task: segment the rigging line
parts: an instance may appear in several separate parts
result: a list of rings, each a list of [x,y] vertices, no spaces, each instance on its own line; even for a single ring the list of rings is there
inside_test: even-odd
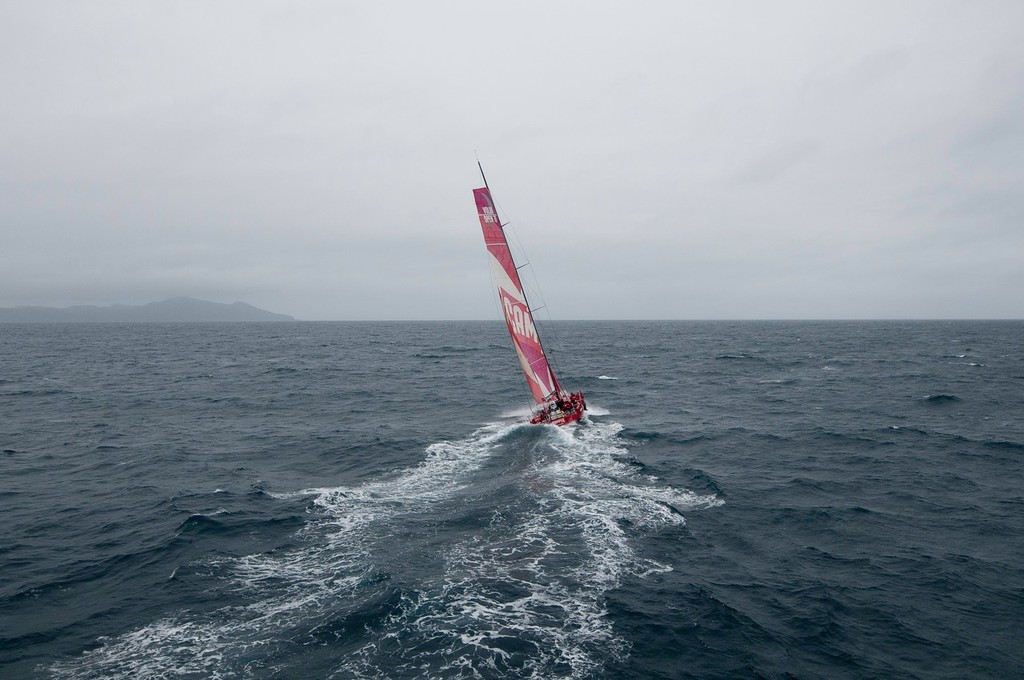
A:
[[[506,237],[506,241],[511,249],[520,254],[524,264],[516,266],[516,270],[529,270],[529,276],[520,276],[524,294],[527,299],[527,305],[531,312],[544,309],[545,315],[538,325],[543,325],[545,353],[548,363],[553,372],[557,374],[561,372],[561,364],[555,357],[561,353],[562,345],[561,338],[554,327],[553,320],[535,270],[532,266],[532,261],[521,241],[511,219],[504,225],[510,228],[502,230]],[[539,300],[540,304],[534,308],[529,305],[529,299]],[[499,207],[497,201],[492,197],[497,210]],[[504,215],[504,208],[500,211]]]
[[[561,353],[562,345],[561,338],[554,327],[554,323],[536,272],[532,265],[532,260],[529,256],[513,224],[513,220],[509,220],[506,224],[510,229],[503,229],[507,241],[511,247],[522,256],[524,264],[515,266],[517,270],[528,270],[530,275],[521,277],[524,293],[530,299],[534,299],[540,302],[539,306],[530,309],[531,313],[536,310],[544,309],[545,315],[541,321],[544,327],[544,336],[546,349],[545,354],[552,369],[556,373],[561,372],[561,365],[555,357]],[[497,207],[497,201],[492,197]]]
[[[494,198],[490,193],[489,185],[478,156],[477,161],[483,182],[494,207],[496,220],[501,231],[505,242],[505,247],[509,249],[509,243],[505,228],[509,223],[502,224],[500,214],[504,213],[503,209],[499,211],[497,203]],[[492,293],[499,309],[499,315],[507,324],[507,320],[496,287],[492,285]],[[520,251],[526,260],[525,250],[519,242],[518,237],[513,228],[513,235]],[[525,288],[522,291],[527,308],[529,309],[529,303]],[[527,383],[527,391],[530,395],[532,403],[533,400],[532,391]],[[552,366],[550,358],[547,357],[549,369]],[[536,328],[538,342],[540,342],[540,335]],[[510,248],[509,255],[513,257],[513,265],[515,261]],[[522,281],[520,278],[520,286],[523,286]],[[512,345],[517,345],[513,339]],[[520,267],[516,267],[517,273]]]
[[[493,283],[493,276],[490,272],[490,254],[486,254],[488,272],[487,281],[490,286],[494,305],[498,313],[498,317],[496,320],[500,322],[495,324],[492,342],[497,345],[506,345],[509,341],[507,329],[504,327],[506,323],[505,317],[497,287]],[[530,397],[528,403],[532,404],[533,400],[529,385],[526,385],[526,394]],[[513,360],[509,365],[515,367],[515,371],[519,371],[520,368],[517,361]],[[523,381],[516,381],[521,384]],[[506,352],[502,354],[508,356]],[[516,373],[510,373],[511,376]]]
[[[511,249],[511,244],[509,243],[508,234],[505,228],[511,225],[511,220],[506,222],[503,226],[500,217],[501,214],[505,214],[504,208],[499,209],[499,205],[497,201],[491,193],[489,187],[481,162],[477,159],[478,166],[486,189],[494,206],[496,218],[504,236],[505,236],[506,245],[510,247],[510,253],[513,259],[513,264],[515,264],[515,256]],[[516,271],[529,265],[530,259],[519,239],[514,227],[510,230],[516,246],[516,250],[521,254],[526,262],[523,266],[515,265]],[[529,308],[529,297],[525,288],[525,284],[520,279],[520,284],[523,285],[523,293],[527,308]],[[539,286],[535,285],[531,287],[535,293],[542,297],[539,292]]]
[[[543,319],[535,319],[538,335],[540,335],[543,326],[544,352],[549,366],[554,374],[560,374],[562,370],[561,362],[556,358],[561,354],[563,343],[550,314],[550,310],[538,280],[536,273],[515,228],[513,227],[505,233],[511,233],[512,239],[516,248],[527,262],[521,266],[516,266],[517,270],[522,269],[528,270],[530,275],[521,277],[521,283],[528,300],[533,299],[541,302],[536,307],[528,306],[531,313],[542,310],[545,312]]]
[[[508,237],[510,230],[516,249],[526,262],[522,266],[514,265],[517,271],[523,268],[528,268],[532,279],[529,286],[520,278],[520,282],[527,309],[532,312],[529,301],[530,296],[534,295],[540,299],[541,305],[536,309],[546,309],[546,300],[541,291],[537,277],[525,248],[519,238],[515,228],[505,229],[513,224],[511,219],[503,225],[499,216],[505,213],[504,208],[499,206],[498,202],[490,192],[489,186],[479,158],[477,158],[478,167],[486,189],[494,205],[495,215],[515,264],[515,257],[511,250],[511,244]],[[545,354],[551,372],[557,373],[561,370],[552,353],[557,354],[560,350],[560,343],[552,327],[553,322],[547,309],[547,317],[545,337],[549,340]],[[539,342],[543,348],[544,344],[540,337],[540,329],[535,327]],[[531,289],[527,292],[527,287]]]

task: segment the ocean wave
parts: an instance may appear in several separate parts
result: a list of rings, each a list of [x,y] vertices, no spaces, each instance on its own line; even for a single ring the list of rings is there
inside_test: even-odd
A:
[[[271,495],[283,501],[308,496],[317,515],[297,533],[303,542],[288,550],[201,561],[243,604],[202,612],[182,611],[118,636],[101,640],[101,646],[49,668],[57,678],[144,677],[176,676],[241,677],[287,667],[289,655],[304,655],[328,639],[348,645],[347,652],[327,664],[326,678],[386,677],[398,672],[409,677],[582,678],[627,655],[630,647],[612,628],[604,598],[627,575],[641,577],[673,567],[634,552],[633,536],[684,523],[686,511],[720,505],[719,498],[669,486],[621,459],[630,457],[617,424],[585,423],[574,429],[492,424],[464,440],[432,443],[421,464],[357,486],[315,488]],[[231,512],[190,516],[178,529],[184,533],[223,531]],[[456,524],[461,515],[471,520],[464,530],[436,546],[412,527]]]
[[[289,494],[272,494],[283,500],[309,495],[320,512],[320,518],[299,532],[307,541],[303,547],[281,553],[266,553],[209,559],[206,564],[229,582],[248,605],[221,608],[204,614],[178,613],[119,636],[101,640],[101,646],[71,660],[55,663],[50,670],[56,678],[160,677],[164,676],[245,677],[252,663],[262,667],[263,661],[243,662],[245,655],[272,654],[289,643],[280,641],[280,630],[310,625],[350,603],[359,604],[357,592],[362,584],[373,581],[374,564],[369,555],[379,536],[374,526],[392,516],[450,497],[454,482],[476,468],[490,453],[486,443],[497,434],[516,429],[491,426],[462,442],[441,442],[428,447],[426,459],[416,467],[395,476],[355,487],[307,489]],[[220,521],[204,515],[190,517],[180,529],[184,531],[220,531]]]
[[[504,410],[497,416],[504,419],[513,418],[527,419],[531,415],[532,411],[530,406],[521,406]]]
[[[67,389],[50,387],[48,388],[25,388],[0,391],[0,397],[38,397],[59,395],[69,393]]]
[[[937,404],[959,402],[962,400],[954,394],[939,393],[941,394],[929,395],[924,396],[925,401],[932,404]]]
[[[797,381],[792,378],[774,378],[772,379],[763,379],[757,380],[758,384],[773,384],[786,385],[793,384]]]
[[[995,439],[984,439],[979,442],[985,447],[997,449],[1004,449],[1010,451],[1019,451],[1024,450],[1024,442]]]
[[[528,480],[530,512],[507,513],[498,509],[487,528],[444,552],[443,582],[434,590],[421,590],[394,618],[373,644],[361,649],[358,664],[339,668],[333,677],[385,676],[390,668],[416,669],[414,677],[441,677],[471,669],[473,677],[584,677],[628,652],[628,644],[616,635],[607,616],[603,595],[629,573],[640,577],[672,567],[635,555],[628,531],[684,523],[682,510],[719,504],[718,499],[664,486],[615,458],[628,453],[613,439],[622,426],[592,424],[574,431],[544,427],[530,445],[543,453],[523,473]]]

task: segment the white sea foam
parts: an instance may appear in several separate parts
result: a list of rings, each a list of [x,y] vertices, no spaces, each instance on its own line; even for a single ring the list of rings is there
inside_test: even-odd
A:
[[[539,456],[523,477],[529,480],[536,511],[508,516],[497,510],[489,529],[446,550],[444,579],[389,618],[384,635],[336,670],[336,677],[383,677],[398,658],[404,669],[419,669],[423,677],[450,675],[460,664],[473,663],[469,677],[587,677],[605,662],[628,653],[628,644],[616,635],[605,609],[605,592],[619,586],[624,575],[643,577],[672,567],[636,555],[622,520],[645,531],[683,522],[682,510],[721,504],[719,499],[669,487],[617,460],[625,451],[615,437],[621,425],[591,425],[574,429],[544,428],[550,455]]]
[[[312,489],[277,496],[313,495],[324,512],[323,519],[310,525],[319,535],[309,547],[284,553],[255,554],[239,558],[219,558],[206,561],[215,573],[226,573],[235,589],[252,602],[247,606],[227,607],[202,615],[183,612],[105,641],[103,645],[73,660],[56,664],[50,669],[56,678],[158,677],[194,674],[210,677],[232,677],[244,675],[233,663],[238,656],[259,656],[259,649],[273,650],[281,629],[318,616],[332,603],[351,597],[358,584],[364,582],[374,566],[367,557],[375,538],[369,527],[381,518],[395,514],[412,505],[419,507],[445,497],[491,454],[488,442],[507,429],[492,425],[461,442],[440,442],[428,447],[425,460],[417,466],[394,477],[355,487]]]
[[[598,379],[603,380],[618,380],[618,378],[604,375],[600,375],[599,377],[598,375]]]
[[[530,406],[523,406],[521,407],[511,408],[506,410],[499,414],[499,417],[504,419],[513,418],[526,418],[530,416],[532,412]]]
[[[622,426],[590,422],[575,428],[490,425],[465,440],[432,444],[420,465],[358,486],[309,489],[279,496],[308,495],[320,516],[303,530],[305,546],[293,550],[205,560],[217,586],[232,588],[242,604],[205,612],[183,611],[113,638],[75,659],[53,665],[50,670],[58,678],[210,676],[247,677],[255,669],[266,675],[281,649],[296,645],[281,630],[309,630],[347,608],[355,609],[374,586],[377,553],[395,545],[405,518],[443,516],[446,503],[458,503],[461,492],[478,493],[482,475],[493,476],[493,469],[484,467],[497,451],[519,455],[528,446],[527,465],[507,481],[516,487],[515,507],[494,507],[490,525],[478,532],[455,534],[438,556],[440,567],[401,590],[401,601],[367,631],[371,641],[339,660],[331,678],[407,676],[570,678],[592,675],[607,661],[628,654],[628,644],[617,636],[606,611],[605,594],[628,575],[640,577],[672,567],[635,554],[631,533],[684,523],[682,511],[719,504],[719,499],[673,488],[617,460],[628,453],[616,435]]]

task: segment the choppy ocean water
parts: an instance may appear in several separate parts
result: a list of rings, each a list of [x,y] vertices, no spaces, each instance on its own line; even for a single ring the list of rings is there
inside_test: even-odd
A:
[[[1001,678],[1024,676],[1024,322],[565,322],[546,325],[564,385],[585,390],[593,415],[575,428],[516,425],[526,394],[501,322],[383,323],[0,325],[0,678]]]

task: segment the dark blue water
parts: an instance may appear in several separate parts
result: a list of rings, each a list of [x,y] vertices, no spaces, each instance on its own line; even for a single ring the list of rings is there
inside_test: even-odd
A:
[[[501,323],[322,323],[185,325],[0,325],[0,678],[997,678],[1024,677],[1024,322],[735,323],[557,323],[544,328],[561,349],[557,363],[566,387],[585,390],[593,411],[588,421],[568,430],[514,424],[528,397]]]

